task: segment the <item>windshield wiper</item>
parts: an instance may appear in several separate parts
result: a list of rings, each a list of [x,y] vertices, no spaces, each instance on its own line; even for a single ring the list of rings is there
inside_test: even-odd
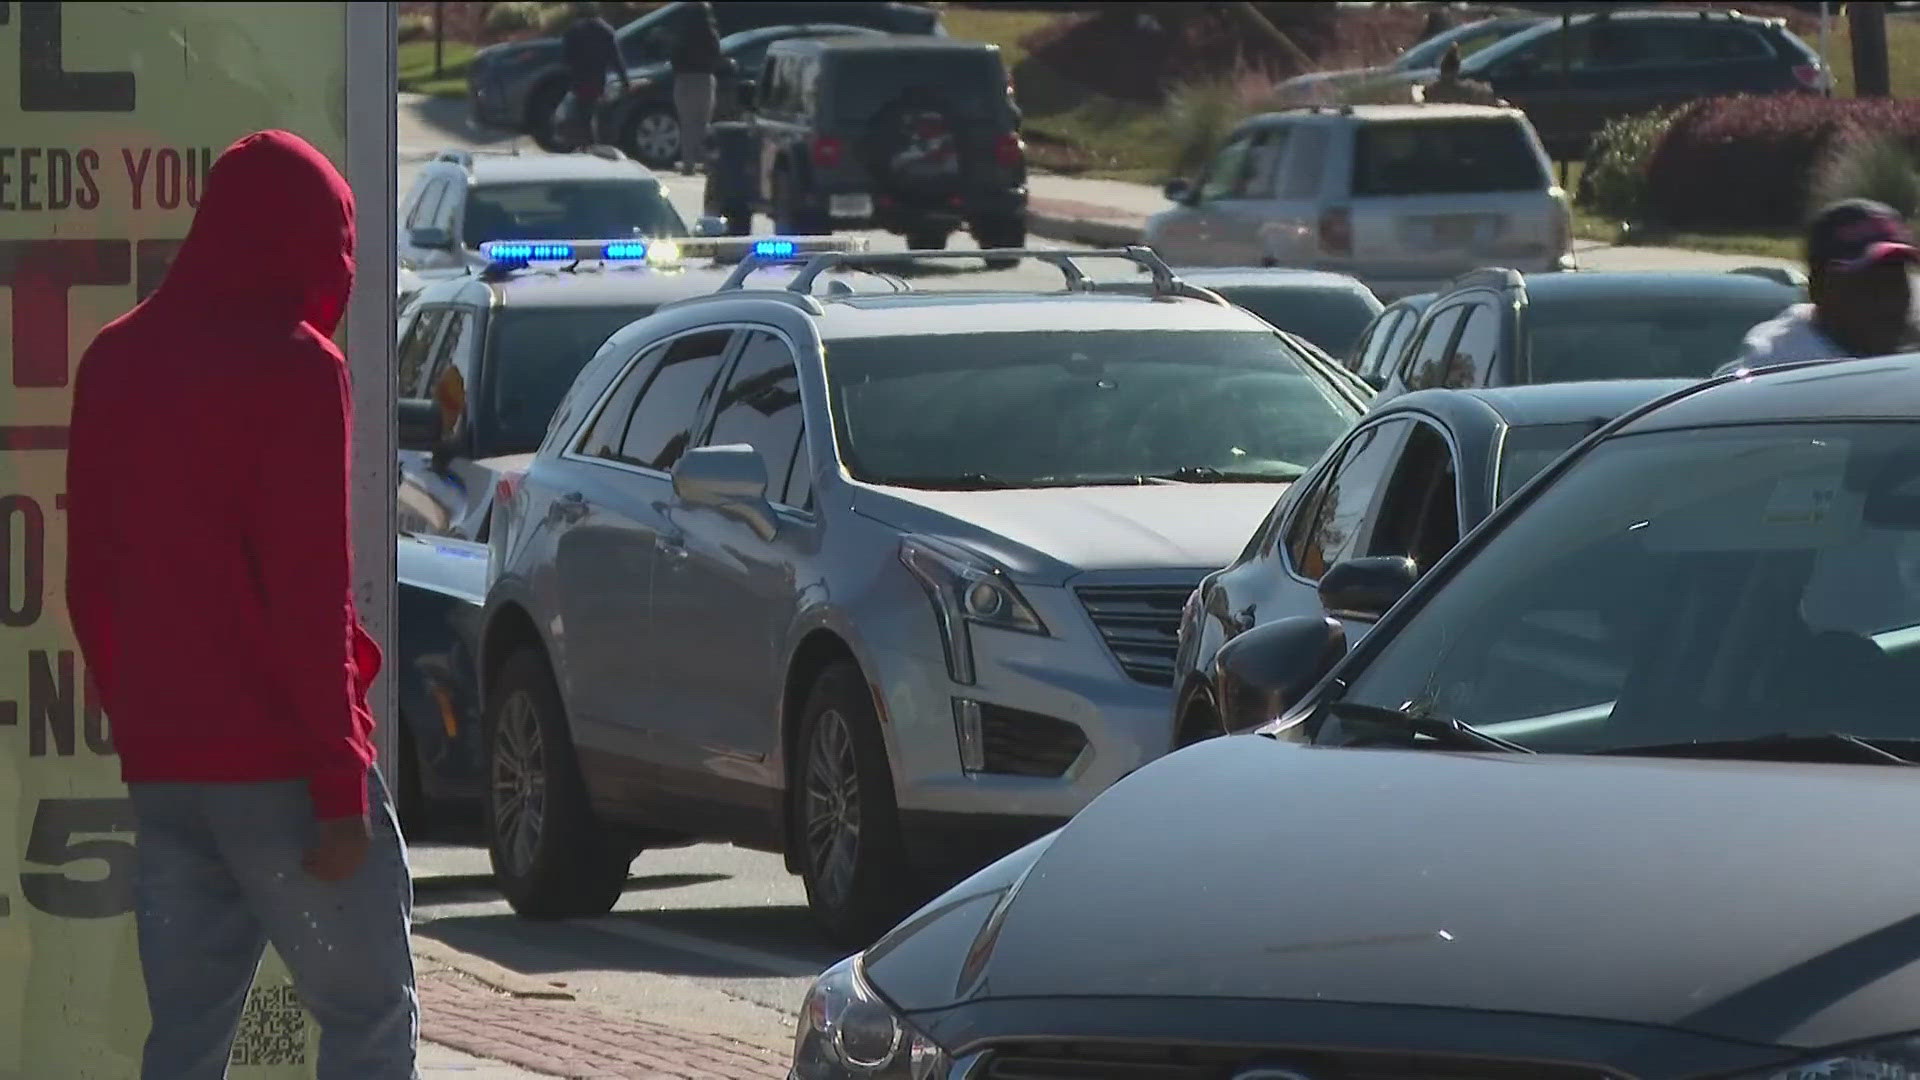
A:
[[[937,490],[971,490],[1004,489],[1021,486],[1005,479],[979,472],[966,472],[950,475],[877,477],[868,482],[882,485]]]
[[[1593,751],[1597,755],[1715,758],[1846,764],[1850,763],[1911,766],[1917,764],[1913,757],[1894,752],[1881,744],[1890,743],[1906,748],[1909,754],[1920,753],[1920,747],[1908,747],[1913,740],[1871,740],[1843,732],[1804,733],[1775,733],[1739,739],[1631,746]]]
[[[1142,482],[1157,480],[1169,480],[1181,482],[1283,482],[1298,479],[1306,471],[1298,467],[1265,471],[1253,470],[1223,470],[1209,466],[1184,466],[1158,473],[1141,474],[1138,479]]]
[[[1458,720],[1413,711],[1344,701],[1332,701],[1324,707],[1334,717],[1394,725],[1444,744],[1463,748],[1529,754],[1535,753],[1531,749],[1479,730]]]

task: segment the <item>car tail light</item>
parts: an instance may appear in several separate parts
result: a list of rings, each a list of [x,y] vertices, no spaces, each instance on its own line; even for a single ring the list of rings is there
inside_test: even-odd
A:
[[[1319,245],[1323,253],[1342,256],[1353,255],[1353,235],[1351,209],[1346,207],[1332,207],[1323,212],[1318,223]]]
[[[517,494],[525,479],[527,473],[521,469],[502,473],[496,482],[495,501],[497,506],[503,506],[511,502]]]
[[[1792,73],[1796,80],[1805,88],[1811,90],[1819,90],[1824,89],[1825,81],[1822,67],[1816,63],[1796,64],[1792,69]]]
[[[845,144],[840,138],[829,136],[821,136],[812,141],[812,161],[819,168],[836,168],[842,163],[845,153]]]
[[[1024,141],[1017,132],[1007,132],[1001,134],[996,140],[994,149],[996,162],[1003,167],[1013,168],[1024,164],[1026,149]]]

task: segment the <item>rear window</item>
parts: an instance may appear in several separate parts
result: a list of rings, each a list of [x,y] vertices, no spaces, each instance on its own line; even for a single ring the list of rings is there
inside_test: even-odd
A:
[[[491,320],[487,378],[491,380],[481,424],[486,456],[534,452],[544,439],[551,418],[582,369],[609,337],[626,325],[653,312],[654,304],[599,307],[497,309]]]
[[[1641,294],[1530,303],[1525,317],[1532,383],[1544,383],[1632,378],[1703,378],[1737,355],[1749,329],[1780,314],[1796,298],[1785,288],[1776,296],[1717,298]]]
[[[834,55],[826,68],[828,85],[826,110],[836,118],[859,123],[908,92],[918,92],[967,117],[998,117],[1007,111],[1007,78],[997,53],[971,50],[939,51],[925,50],[887,51],[878,49]]]
[[[1511,429],[1506,433],[1501,450],[1495,501],[1503,501],[1583,438],[1599,428],[1599,421],[1520,426]]]
[[[516,240],[684,236],[688,229],[655,180],[637,180],[563,181],[475,186],[469,193],[463,228],[464,241],[470,249],[494,240]]]
[[[1353,195],[1360,197],[1435,195],[1544,190],[1552,184],[1545,163],[1523,125],[1513,117],[1493,117],[1485,119],[1425,120],[1365,124],[1357,129],[1353,175]]]
[[[1349,354],[1363,332],[1383,307],[1377,299],[1365,293],[1327,289],[1254,288],[1217,289],[1225,298],[1257,315],[1269,324],[1305,339],[1333,356],[1343,357]]]

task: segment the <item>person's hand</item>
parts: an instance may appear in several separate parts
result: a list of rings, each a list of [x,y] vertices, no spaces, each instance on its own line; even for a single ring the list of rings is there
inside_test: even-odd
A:
[[[310,875],[324,882],[339,882],[351,877],[365,859],[371,843],[371,830],[366,816],[356,816],[323,820],[318,823],[318,833],[315,843],[303,856],[302,865]]]

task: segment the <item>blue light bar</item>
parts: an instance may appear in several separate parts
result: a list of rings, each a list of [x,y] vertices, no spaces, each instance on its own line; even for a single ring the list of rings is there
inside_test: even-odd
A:
[[[723,261],[735,261],[750,256],[763,260],[795,260],[826,253],[859,253],[867,250],[866,238],[842,236],[809,236],[805,237],[760,237],[682,238],[675,241],[685,258],[711,258]]]
[[[637,241],[610,242],[604,245],[600,257],[605,260],[643,260],[647,258],[649,248],[646,243]]]
[[[489,242],[481,246],[482,255],[493,261],[571,260],[576,256],[572,244],[552,242]]]
[[[797,246],[792,240],[761,240],[754,243],[752,249],[754,255],[760,257],[783,258],[793,257],[797,251]]]

